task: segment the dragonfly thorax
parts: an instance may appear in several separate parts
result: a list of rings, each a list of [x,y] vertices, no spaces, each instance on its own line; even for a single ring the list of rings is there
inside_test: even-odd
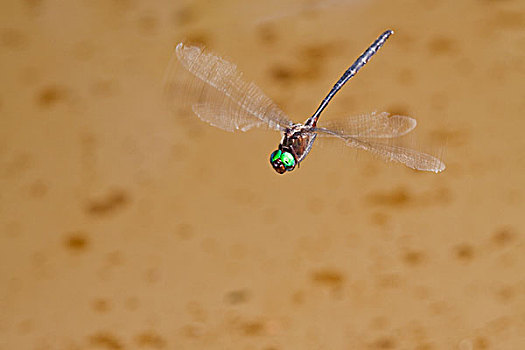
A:
[[[275,171],[282,174],[288,171],[292,171],[302,160],[308,153],[312,145],[316,135],[311,129],[311,127],[301,124],[295,124],[284,130],[283,137],[279,146],[278,150],[274,151],[270,158],[270,162]]]

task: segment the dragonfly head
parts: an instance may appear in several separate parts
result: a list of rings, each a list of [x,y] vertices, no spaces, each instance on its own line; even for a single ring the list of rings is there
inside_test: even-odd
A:
[[[275,171],[281,174],[285,173],[287,171],[293,171],[296,165],[296,161],[292,153],[285,150],[278,149],[272,153],[270,158],[270,162]]]

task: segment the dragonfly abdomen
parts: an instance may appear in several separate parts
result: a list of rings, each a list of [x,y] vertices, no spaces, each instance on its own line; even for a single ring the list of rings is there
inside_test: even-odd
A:
[[[321,113],[326,107],[330,101],[349,79],[353,77],[371,58],[384,44],[390,35],[394,33],[392,30],[387,30],[376,39],[355,62],[351,65],[334,85],[328,94],[323,100],[313,116],[308,119],[305,123],[305,125],[309,125],[315,127],[318,119]]]

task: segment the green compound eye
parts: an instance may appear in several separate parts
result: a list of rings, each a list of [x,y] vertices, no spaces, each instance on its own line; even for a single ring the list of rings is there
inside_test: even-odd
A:
[[[270,161],[273,163],[275,160],[279,159],[282,153],[282,151],[281,150],[277,150],[275,151],[271,154]]]
[[[288,168],[293,167],[295,164],[295,160],[292,154],[288,152],[283,152],[281,155],[281,160],[287,169]]]

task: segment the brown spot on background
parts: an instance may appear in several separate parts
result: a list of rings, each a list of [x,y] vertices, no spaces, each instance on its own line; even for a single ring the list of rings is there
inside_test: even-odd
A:
[[[249,291],[245,290],[235,290],[227,293],[225,297],[226,302],[233,305],[234,304],[238,304],[245,303],[249,300],[250,296],[250,295]]]
[[[195,10],[189,5],[185,5],[181,7],[174,11],[173,19],[176,26],[185,26],[196,20],[197,14]]]
[[[344,277],[339,271],[327,269],[318,270],[311,273],[311,278],[314,283],[321,286],[328,287],[334,290],[339,290],[342,286],[344,281]]]
[[[212,45],[212,38],[211,34],[204,31],[194,31],[189,33],[186,37],[185,43],[208,47]]]
[[[294,70],[294,69],[289,66],[278,64],[270,68],[270,76],[276,80],[283,82],[288,82],[294,79],[294,77],[297,73]]]
[[[138,27],[141,33],[147,35],[151,35],[155,34],[158,25],[157,22],[157,18],[152,15],[148,14],[141,16],[138,20]]]
[[[256,27],[256,33],[261,42],[268,45],[274,44],[277,40],[279,36],[278,36],[276,28],[270,24],[263,24]]]
[[[474,256],[474,249],[471,245],[464,243],[458,245],[454,248],[454,252],[457,258],[462,261],[467,261],[465,262],[472,260]]]
[[[522,30],[525,28],[525,16],[523,12],[505,11],[499,11],[490,16],[492,17],[489,23],[493,24],[497,28],[503,29]]]
[[[412,251],[408,251],[403,254],[403,261],[408,265],[413,266],[417,266],[423,263],[425,259],[425,255],[424,253],[419,251],[411,250]]]
[[[434,37],[429,43],[428,47],[431,54],[436,55],[444,55],[457,54],[457,46],[453,39],[445,37]]]
[[[153,331],[147,331],[137,335],[136,340],[136,342],[138,346],[143,348],[162,349],[166,347],[166,341],[157,333]]]
[[[373,213],[371,217],[371,221],[375,224],[381,226],[383,226],[388,223],[389,219],[388,215],[384,213],[376,212],[377,213]]]
[[[393,115],[410,116],[411,115],[409,107],[404,105],[393,105],[389,107],[388,108],[388,112],[392,114]]]
[[[372,343],[371,346],[372,349],[392,349],[396,348],[396,344],[394,339],[389,337],[381,337]]]
[[[400,187],[390,192],[372,194],[372,195],[368,196],[368,201],[373,204],[380,205],[390,206],[395,207],[404,206],[408,204],[412,201],[412,197],[404,187]]]
[[[192,237],[194,233],[194,229],[193,228],[190,224],[186,223],[181,223],[177,225],[176,233],[177,237],[179,237],[181,239],[188,239]]]
[[[70,233],[66,236],[65,243],[66,246],[69,250],[77,252],[81,252],[85,251],[88,247],[89,245],[89,241],[87,236],[85,232],[79,231]]]
[[[243,333],[248,336],[258,336],[262,335],[265,331],[265,324],[261,321],[250,321],[242,324],[241,328]]]
[[[63,87],[57,86],[49,86],[40,90],[37,97],[37,101],[40,106],[44,108],[51,107],[57,103],[64,100],[66,97],[66,91]]]
[[[510,228],[503,228],[498,230],[493,234],[492,239],[493,243],[500,247],[506,246],[512,242],[516,236],[514,231]]]
[[[105,215],[113,212],[121,208],[126,205],[130,201],[126,192],[121,190],[116,189],[111,191],[103,197],[96,199],[92,200],[87,204],[86,208],[86,212],[91,215]]]
[[[100,298],[97,299],[93,300],[92,305],[93,310],[100,313],[105,313],[111,310],[110,302],[108,300]]]
[[[119,350],[124,349],[124,347],[120,340],[117,337],[110,333],[103,332],[99,332],[89,337],[89,343],[93,346],[98,347],[103,349],[114,350]]]

